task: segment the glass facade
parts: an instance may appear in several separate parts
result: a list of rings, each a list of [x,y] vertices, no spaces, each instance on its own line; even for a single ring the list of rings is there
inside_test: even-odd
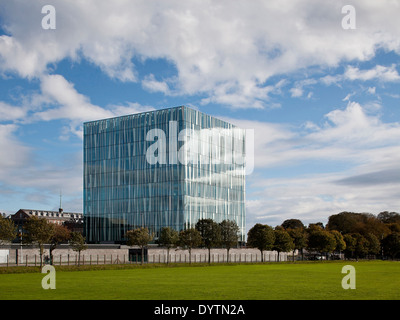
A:
[[[84,208],[86,241],[93,243],[108,242],[124,242],[126,231],[142,226],[147,227],[157,235],[162,227],[169,226],[179,231],[194,226],[199,219],[210,218],[217,222],[227,219],[236,221],[241,231],[241,240],[244,241],[245,221],[245,131],[231,124],[187,107],[180,107],[159,110],[84,123]]]

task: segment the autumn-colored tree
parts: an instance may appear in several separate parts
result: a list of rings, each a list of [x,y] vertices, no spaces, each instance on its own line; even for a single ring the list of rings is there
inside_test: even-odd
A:
[[[10,219],[4,218],[0,213],[0,243],[3,242],[10,242],[16,238],[17,236],[17,229],[12,220]]]
[[[53,264],[53,252],[57,247],[60,243],[66,242],[70,239],[71,235],[71,231],[66,227],[62,225],[54,225],[54,233],[50,240],[50,250],[49,248],[50,254],[50,264]]]
[[[30,216],[27,220],[24,226],[25,231],[24,236],[24,243],[32,243],[38,245],[39,249],[40,261],[40,265],[42,268],[43,261],[44,245],[49,244],[55,232],[55,225],[49,222],[43,218],[39,218],[35,216]]]

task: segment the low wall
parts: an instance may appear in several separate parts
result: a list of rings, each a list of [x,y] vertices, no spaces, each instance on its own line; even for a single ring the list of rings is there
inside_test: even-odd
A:
[[[129,249],[139,249],[139,247],[132,247],[120,245],[88,245],[88,249],[81,251],[80,264],[116,264],[137,262],[140,261],[140,250],[136,250],[139,256],[133,257],[129,257]],[[208,262],[209,257],[207,249],[192,249],[190,258],[188,249],[170,249],[168,258],[168,250],[165,248],[154,246],[147,247],[147,255],[145,261],[148,263],[166,263],[166,261],[180,263],[189,263],[190,259],[192,263],[204,262]],[[40,261],[39,248],[32,246],[11,245],[0,248],[3,252],[1,264],[18,265],[39,265]],[[251,248],[234,248],[229,251],[229,261],[245,263],[250,262],[261,262],[261,254],[259,250]],[[78,252],[74,251],[67,245],[62,245],[53,250],[53,264],[58,265],[72,265],[78,263]],[[228,262],[227,249],[211,249],[211,262]],[[278,261],[278,253],[275,251],[263,251],[263,261]],[[48,262],[49,252],[49,246],[45,246],[43,255],[45,264]],[[291,253],[288,259],[288,253],[280,253],[279,257],[279,261],[285,261],[291,258]]]

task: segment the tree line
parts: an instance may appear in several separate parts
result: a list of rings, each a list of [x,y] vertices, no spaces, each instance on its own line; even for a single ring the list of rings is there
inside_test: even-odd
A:
[[[384,211],[380,213],[376,216],[372,214],[366,213],[342,212],[329,217],[328,222],[325,227],[322,223],[313,223],[306,227],[299,219],[289,219],[284,221],[281,225],[274,228],[267,225],[257,224],[250,229],[248,233],[247,246],[258,248],[261,252],[265,250],[275,250],[279,252],[285,252],[297,250],[301,253],[302,258],[305,249],[309,253],[317,252],[320,255],[333,256],[333,254],[344,254],[344,258],[351,259],[367,258],[371,256],[379,256],[383,258],[389,257],[393,259],[400,256],[400,213]]]
[[[304,259],[304,252],[317,254],[321,256],[341,258],[342,253],[346,259],[367,258],[371,256],[385,258],[389,257],[393,259],[400,257],[400,213],[384,211],[376,215],[366,213],[342,212],[329,217],[326,226],[321,223],[311,223],[306,227],[299,219],[288,219],[274,228],[268,225],[257,223],[248,231],[246,246],[259,249],[261,253],[261,258],[263,262],[263,251],[272,250],[279,253],[293,251],[293,258],[296,249],[301,255],[301,259]],[[168,249],[178,246],[189,248],[189,259],[191,254],[191,249],[195,247],[204,247],[208,249],[210,262],[210,250],[221,246],[227,248],[229,260],[229,250],[237,246],[239,237],[239,229],[234,221],[224,221],[219,224],[210,219],[203,219],[198,221],[195,227],[178,232],[170,228],[163,228],[157,242]],[[145,227],[127,232],[128,244],[141,246],[142,250],[151,240],[152,236]],[[133,240],[129,234],[145,234],[143,241]]]
[[[237,245],[240,237],[239,228],[235,221],[225,220],[220,223],[218,223],[211,219],[200,219],[194,227],[183,230],[179,232],[169,227],[163,227],[157,240],[156,243],[161,246],[167,248],[167,263],[169,263],[169,249],[176,247],[180,247],[187,248],[189,252],[189,263],[191,263],[191,253],[193,248],[202,247],[208,249],[208,261],[211,262],[211,249],[222,246],[227,249],[228,262],[229,260],[229,250]],[[141,261],[143,264],[144,252],[144,248],[154,239],[154,235],[148,229],[143,227],[128,231],[126,232],[127,244],[131,246],[135,245],[140,246],[142,250]]]
[[[376,215],[366,213],[342,212],[329,217],[326,226],[321,223],[311,223],[306,227],[299,219],[287,219],[282,224],[275,227],[258,223],[253,226],[247,233],[246,247],[259,249],[263,260],[263,251],[270,250],[277,251],[279,260],[279,253],[293,251],[298,250],[303,260],[305,252],[328,256],[344,254],[344,257],[350,259],[367,258],[371,255],[375,256],[395,258],[400,256],[400,213],[384,211]],[[201,219],[192,227],[179,232],[169,227],[162,228],[156,242],[160,246],[167,248],[167,259],[169,259],[169,249],[176,247],[188,248],[189,254],[189,263],[191,263],[191,253],[193,248],[202,247],[208,249],[208,261],[211,262],[211,249],[223,247],[227,250],[227,255],[229,260],[229,250],[238,246],[240,236],[239,229],[235,221],[225,220],[219,224],[211,219]],[[86,249],[85,239],[80,232],[72,232],[64,226],[50,223],[43,218],[38,218],[33,216],[28,219],[24,226],[23,243],[38,244],[41,263],[45,244],[50,244],[50,263],[53,259],[52,252],[60,243],[69,242],[73,249],[79,253],[79,261],[81,251]],[[125,237],[129,246],[139,246],[142,250],[142,264],[144,257],[144,251],[150,242],[154,241],[154,234],[144,227],[127,231]],[[13,241],[17,236],[17,229],[11,220],[0,217],[0,241]]]
[[[384,211],[376,216],[368,213],[343,212],[329,217],[328,222],[325,227],[322,223],[311,223],[306,227],[299,219],[288,219],[274,228],[268,225],[257,223],[248,231],[246,246],[259,249],[261,253],[261,258],[263,262],[263,251],[272,250],[278,252],[278,262],[280,253],[293,251],[293,258],[296,249],[301,255],[301,259],[304,259],[304,252],[313,253],[323,256],[341,258],[342,253],[346,259],[367,258],[371,256],[389,257],[393,259],[400,255],[400,213]],[[180,246],[189,249],[189,259],[191,262],[191,249],[197,247],[208,248],[210,262],[210,252],[212,248],[225,247],[229,256],[229,250],[238,245],[239,229],[236,222],[226,220],[219,224],[211,219],[202,219],[197,222],[194,228],[187,229],[179,232],[170,228],[163,228],[157,241],[158,244],[167,248],[169,257],[169,248]],[[139,245],[143,251],[146,245],[153,239],[153,235],[145,227],[134,230],[128,231],[127,236],[129,245]]]
[[[20,233],[12,220],[0,216],[0,243],[5,242],[11,242],[18,237],[20,238],[22,243],[37,245],[39,250],[40,267],[43,263],[44,245],[49,244],[49,263],[52,264],[53,260],[53,251],[62,243],[68,242],[72,249],[74,251],[78,252],[79,259],[78,264],[80,263],[80,255],[81,251],[86,250],[87,246],[85,242],[85,239],[80,232],[74,232],[70,230],[65,226],[52,223],[45,219],[34,216],[30,216],[24,224],[24,232]]]

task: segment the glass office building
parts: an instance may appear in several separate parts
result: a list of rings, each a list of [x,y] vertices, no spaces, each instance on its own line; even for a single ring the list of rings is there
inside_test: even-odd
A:
[[[162,227],[169,226],[179,231],[194,226],[199,219],[210,218],[217,222],[225,220],[235,220],[240,229],[242,242],[244,241],[245,225],[245,131],[229,123],[184,106],[176,107],[84,123],[84,206],[85,230],[87,241],[91,243],[124,243],[126,231],[143,226],[148,228],[157,235]]]

